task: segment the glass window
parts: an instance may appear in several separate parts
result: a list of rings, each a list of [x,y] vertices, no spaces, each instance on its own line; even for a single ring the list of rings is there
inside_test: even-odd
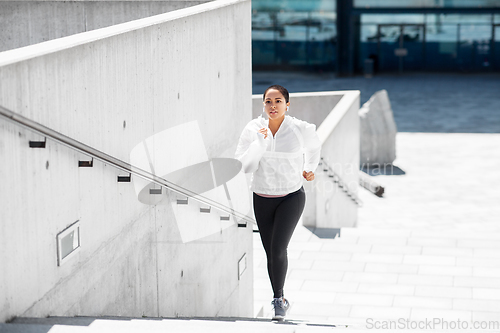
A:
[[[366,8],[373,7],[398,7],[409,8],[413,7],[441,8],[457,8],[455,7],[478,8],[483,7],[492,8],[496,8],[500,7],[500,2],[496,0],[403,0],[405,1],[397,0],[354,0],[354,7],[362,7]]]
[[[361,24],[394,24],[401,23],[422,24],[425,22],[425,15],[421,14],[363,14],[361,17]]]
[[[456,43],[458,38],[458,24],[442,24],[440,21],[435,23],[430,23],[426,25],[426,42],[451,42]]]
[[[285,65],[303,65],[307,64],[306,43],[308,39],[308,26],[307,26],[309,14],[306,12],[279,12],[277,16],[277,30],[276,59],[277,63]]]
[[[295,11],[293,12],[302,11],[308,12],[313,11],[326,11],[335,12],[336,8],[336,1],[310,0],[305,1],[301,0],[252,0],[252,9],[262,11]]]
[[[491,14],[479,15],[470,14],[466,15],[452,14],[426,14],[426,23],[453,24],[461,23],[482,24],[491,24],[493,19]]]
[[[500,14],[495,14],[494,17],[494,21],[496,24],[500,24]]]
[[[308,13],[302,12],[280,12],[277,16],[277,20],[278,40],[297,41],[307,41],[307,29]]]
[[[471,43],[475,41],[481,43],[490,41],[492,36],[491,35],[492,30],[490,25],[478,25],[462,24],[460,27],[460,41],[463,42]]]
[[[337,34],[336,31],[336,13],[310,13],[308,21],[309,32],[308,41],[331,41],[335,39]]]
[[[459,64],[461,69],[470,70],[477,70],[491,67],[490,66],[491,60],[490,54],[491,50],[491,34],[492,32],[491,25],[480,25],[464,24],[460,26],[460,35],[458,55]]]
[[[365,25],[361,25],[361,27],[360,38],[361,42],[377,42],[377,25],[363,24]]]
[[[309,27],[307,50],[308,61],[310,65],[333,65],[336,55],[336,39],[337,35],[336,26],[336,13],[310,13],[309,22],[308,29]]]

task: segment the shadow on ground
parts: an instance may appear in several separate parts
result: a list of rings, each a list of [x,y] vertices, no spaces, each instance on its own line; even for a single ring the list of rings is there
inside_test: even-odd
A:
[[[337,237],[337,236],[340,237],[341,229],[339,228],[321,228],[305,227],[319,238],[324,239],[333,239]]]
[[[135,320],[168,321],[183,321],[181,322],[196,321],[227,322],[263,322],[263,323],[298,326],[334,328],[338,326],[331,324],[317,323],[313,323],[304,320],[288,319],[277,321],[266,318],[234,317],[180,317],[176,318],[150,317],[135,318],[131,317],[114,317],[110,316],[96,317],[58,317],[36,318],[16,318],[10,321],[9,324],[2,324],[0,331],[3,332],[2,327],[7,330],[7,325],[12,328],[12,324],[21,331],[41,333],[49,332],[52,327],[56,325],[79,326],[90,326],[95,320],[114,320],[123,322]]]

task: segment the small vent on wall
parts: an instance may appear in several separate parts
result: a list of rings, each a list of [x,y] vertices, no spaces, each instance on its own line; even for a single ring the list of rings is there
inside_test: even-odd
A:
[[[29,141],[29,147],[32,148],[46,148],[46,139],[45,137],[44,141]]]
[[[57,240],[57,252],[58,266],[60,266],[71,258],[79,249],[81,244],[80,241],[80,225],[79,221],[77,221],[59,233],[56,238]]]
[[[161,195],[162,193],[162,188],[150,188],[149,193],[153,195]]]

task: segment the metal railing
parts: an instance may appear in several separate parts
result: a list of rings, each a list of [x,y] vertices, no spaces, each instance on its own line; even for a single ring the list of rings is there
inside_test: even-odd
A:
[[[169,190],[187,197],[199,202],[205,205],[234,216],[234,217],[256,224],[255,220],[233,209],[211,199],[177,185],[149,172],[134,166],[117,158],[96,149],[65,135],[0,106],[0,116],[37,133],[45,137],[55,141],[74,150],[78,151],[95,159],[106,163],[118,169],[156,184]]]

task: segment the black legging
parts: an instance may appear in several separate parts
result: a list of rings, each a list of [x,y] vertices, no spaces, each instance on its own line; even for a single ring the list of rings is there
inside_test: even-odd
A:
[[[298,221],[303,211],[305,203],[305,193],[303,187],[298,190],[283,197],[273,198],[268,198],[260,196],[254,193],[253,198],[254,211],[261,238],[267,257],[268,272],[273,290],[275,299],[283,296],[283,289],[288,265],[287,254],[287,249],[288,245]]]

